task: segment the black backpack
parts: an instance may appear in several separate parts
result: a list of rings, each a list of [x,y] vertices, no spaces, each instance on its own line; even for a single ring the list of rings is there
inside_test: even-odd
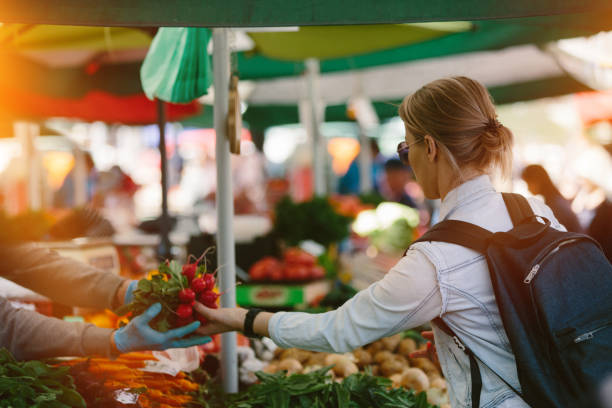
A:
[[[473,224],[455,220],[443,221],[433,227],[417,241],[436,241],[457,244],[474,250],[485,255],[500,314],[515,357],[521,394],[498,375],[505,383],[534,408],[589,407],[595,406],[597,388],[612,372],[612,266],[602,252],[597,242],[587,235],[551,229],[549,220],[535,216],[526,199],[520,195],[503,193],[503,197],[514,226],[510,231],[493,233]],[[486,366],[441,319],[437,318],[432,322],[453,338],[458,345],[469,356],[472,382],[472,408],[478,408],[482,383],[477,361]],[[496,374],[495,367],[488,367]]]

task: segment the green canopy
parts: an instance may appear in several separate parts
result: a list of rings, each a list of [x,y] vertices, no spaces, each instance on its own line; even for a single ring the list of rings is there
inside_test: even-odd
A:
[[[179,2],[163,0],[116,0],[94,1],[70,0],[21,0],[0,2],[0,21],[5,22],[88,25],[131,26],[266,27],[289,26],[369,24],[436,21],[458,21],[580,13],[591,11],[612,11],[612,3],[608,0],[518,0],[508,1],[474,0],[366,0],[311,0],[289,1],[267,0],[183,0]]]
[[[390,64],[478,51],[499,49],[521,44],[541,44],[559,39],[591,35],[612,29],[612,11],[607,13],[548,16],[530,18],[472,22],[471,29],[467,31],[451,32],[428,40],[350,56],[321,58],[320,69],[322,73],[366,68]],[[300,46],[300,40],[291,41],[292,33],[251,33],[256,45],[255,51],[242,52],[238,54],[237,63],[241,79],[275,78],[285,76],[300,75],[304,70],[304,61],[294,60],[291,49]],[[315,51],[318,46],[332,47],[341,49],[341,43],[335,36],[327,36],[317,40],[318,44],[311,46]],[[275,49],[271,43],[274,37],[281,39]],[[314,51],[310,56],[315,57]]]

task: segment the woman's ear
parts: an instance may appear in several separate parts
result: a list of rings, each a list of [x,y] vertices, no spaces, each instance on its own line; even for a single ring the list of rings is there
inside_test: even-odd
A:
[[[429,135],[425,135],[424,140],[426,147],[426,151],[428,159],[431,162],[435,162],[438,156],[438,149],[437,144],[434,138]]]

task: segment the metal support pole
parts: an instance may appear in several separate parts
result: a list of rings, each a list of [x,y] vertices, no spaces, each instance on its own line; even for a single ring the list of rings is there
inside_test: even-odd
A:
[[[310,58],[305,61],[307,81],[307,86],[308,98],[310,106],[310,114],[312,137],[313,159],[312,158],[313,171],[314,189],[315,195],[326,195],[325,159],[327,154],[324,148],[320,130],[320,126],[322,119],[321,104],[318,79],[320,71],[320,65],[317,59]]]
[[[171,256],[171,245],[169,237],[170,231],[170,219],[168,209],[168,195],[167,158],[166,143],[165,139],[166,117],[165,105],[163,101],[159,99],[156,100],[157,110],[157,114],[159,133],[159,148],[161,163],[161,183],[162,205],[162,211],[160,221],[160,243],[158,249],[158,256],[163,259],[169,259]]]
[[[85,152],[80,148],[75,146],[74,149],[75,162],[73,175],[74,195],[74,203],[76,207],[86,206],[88,200],[88,180],[89,176],[86,161]]]
[[[234,213],[230,153],[227,135],[227,118],[229,106],[230,51],[228,41],[228,30],[224,28],[215,28],[213,32],[213,62],[214,84],[214,122],[216,137],[217,190],[216,196],[217,212],[217,256],[219,268],[220,286],[220,291],[225,293],[221,298],[221,307],[236,307],[235,286],[236,282],[235,273],[235,246],[233,230],[233,219]],[[237,339],[236,332],[222,333],[221,350],[221,368],[223,387],[226,393],[238,393],[238,376]]]
[[[15,133],[23,136],[22,142],[24,147],[24,154],[27,164],[28,162],[27,175],[28,208],[35,211],[42,209],[41,184],[41,166],[37,150],[35,144],[35,140],[39,133],[39,125],[32,123],[19,122],[15,124]]]

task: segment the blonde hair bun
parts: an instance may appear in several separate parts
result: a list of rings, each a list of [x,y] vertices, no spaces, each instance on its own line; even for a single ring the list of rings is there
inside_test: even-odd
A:
[[[399,108],[399,113],[409,132],[418,140],[422,140],[427,133],[438,141],[446,152],[452,164],[461,175],[461,167],[470,166],[485,172],[498,168],[503,175],[509,175],[511,168],[513,137],[512,132],[498,121],[492,98],[485,87],[477,81],[462,76],[436,80],[425,85],[414,93],[406,97]]]

